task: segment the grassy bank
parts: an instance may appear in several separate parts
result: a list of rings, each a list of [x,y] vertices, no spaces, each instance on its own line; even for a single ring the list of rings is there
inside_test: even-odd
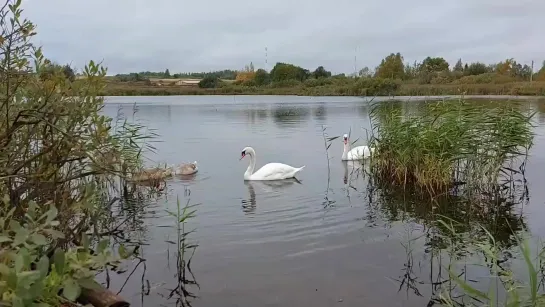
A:
[[[317,82],[318,80],[306,80],[316,82],[289,82],[289,84],[271,84],[263,86],[251,86],[232,84],[226,84],[216,88],[200,88],[196,86],[184,86],[166,85],[162,86],[152,85],[146,82],[123,82],[113,81],[107,82],[106,87],[101,91],[101,95],[110,96],[157,96],[180,95],[284,95],[317,96],[384,96],[391,94],[398,96],[421,96],[444,95],[457,95],[461,94],[472,95],[505,95],[538,96],[545,95],[545,81],[527,82],[456,84],[425,84],[401,83],[393,86],[362,81],[350,78],[328,82]]]

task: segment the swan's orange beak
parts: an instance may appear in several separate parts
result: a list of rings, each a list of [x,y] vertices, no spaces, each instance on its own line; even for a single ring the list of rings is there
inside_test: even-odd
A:
[[[348,140],[347,142],[347,139],[344,139],[344,144],[347,144]]]
[[[243,159],[245,156],[244,152],[241,156],[241,159],[240,157],[239,161]]]

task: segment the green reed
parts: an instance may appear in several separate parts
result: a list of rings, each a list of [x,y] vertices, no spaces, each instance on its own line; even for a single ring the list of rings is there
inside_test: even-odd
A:
[[[432,196],[445,194],[456,184],[463,184],[464,191],[471,195],[476,191],[492,191],[497,185],[499,178],[503,175],[513,176],[517,171],[514,165],[519,157],[524,157],[532,144],[533,136],[531,121],[533,115],[527,115],[520,105],[512,102],[494,103],[476,103],[461,100],[433,102],[415,105],[412,113],[406,110],[410,103],[404,106],[401,102],[389,102],[375,103],[371,109],[371,118],[373,122],[373,136],[369,143],[378,149],[372,160],[373,172],[378,179],[399,186],[416,188]],[[519,169],[526,163],[519,160]]]
[[[545,264],[545,249],[541,247],[533,258],[528,238],[512,231],[513,236],[517,242],[520,258],[523,262],[526,273],[527,282],[520,281],[506,262],[505,256],[502,255],[502,248],[487,228],[480,226],[487,235],[487,240],[469,238],[464,236],[466,245],[471,245],[475,252],[483,255],[485,263],[480,265],[488,267],[490,275],[484,278],[491,283],[486,292],[474,286],[468,281],[455,272],[451,263],[447,269],[450,277],[460,288],[463,296],[471,298],[471,302],[459,302],[463,297],[454,298],[450,291],[446,291],[440,296],[446,306],[509,306],[513,307],[526,306],[545,306],[545,297],[539,290],[543,287]],[[448,219],[437,221],[451,231],[451,236],[462,236],[456,232],[455,222]]]
[[[177,297],[177,305],[186,306],[191,306],[191,302],[190,299],[197,297],[191,292],[190,292],[186,285],[198,285],[192,272],[190,264],[193,256],[198,245],[193,243],[188,243],[188,235],[194,232],[194,230],[186,231],[185,226],[190,219],[195,217],[196,209],[191,209],[199,204],[190,205],[188,200],[185,206],[182,206],[178,197],[176,211],[171,211],[167,209],[166,212],[175,219],[175,225],[177,239],[175,243],[177,248],[176,253],[176,274],[177,284],[175,288],[171,290],[168,298],[173,297],[176,293]],[[188,259],[185,253],[192,249],[192,252]],[[186,189],[186,196],[191,192]],[[188,277],[188,272],[192,276]]]

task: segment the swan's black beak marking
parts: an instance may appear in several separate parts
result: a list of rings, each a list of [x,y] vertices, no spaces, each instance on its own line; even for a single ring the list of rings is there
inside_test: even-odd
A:
[[[245,155],[245,151],[242,151],[241,156],[242,157],[238,160],[240,160],[244,158],[246,154]]]

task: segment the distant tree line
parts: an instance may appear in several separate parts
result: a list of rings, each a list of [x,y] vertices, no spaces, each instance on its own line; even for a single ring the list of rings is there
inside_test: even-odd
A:
[[[278,62],[269,73],[263,69],[259,69],[255,70],[253,64],[247,65],[245,69],[237,72],[234,84],[239,85],[241,84],[251,86],[263,86],[272,83],[288,83],[291,81],[297,81],[302,82],[308,79],[314,79],[329,78],[333,76],[331,72],[326,70],[323,66],[320,66],[313,71],[312,72],[307,69],[292,64]],[[207,88],[214,83],[217,87],[220,83],[210,81],[218,78],[209,74],[200,85],[202,88]],[[344,73],[333,77],[345,77]]]
[[[387,95],[395,93],[402,84],[500,84],[533,80],[538,81],[545,81],[545,60],[537,72],[532,72],[532,68],[526,64],[522,64],[511,58],[494,64],[486,64],[481,62],[463,63],[460,58],[451,69],[449,62],[441,57],[426,57],[422,62],[404,63],[403,56],[399,53],[392,53],[384,58],[374,70],[364,67],[358,74],[349,76],[342,74],[333,75],[321,65],[312,71],[296,65],[288,63],[279,62],[268,72],[263,69],[255,70],[252,64],[238,72],[234,82],[230,83],[223,82],[214,76],[206,76],[198,86],[205,88],[212,88],[230,86],[238,86],[255,87],[270,86],[276,88],[302,86],[307,88],[329,86],[344,87],[343,90],[360,95]]]
[[[122,82],[135,81],[146,81],[152,78],[168,79],[170,78],[175,79],[188,78],[201,79],[207,76],[215,77],[220,79],[231,80],[235,80],[238,71],[228,69],[219,71],[203,72],[177,73],[171,74],[168,68],[164,72],[157,72],[145,71],[136,73],[120,74],[115,75],[116,79]]]
[[[378,66],[373,69],[366,67],[362,68],[358,73],[347,76],[343,74],[334,75],[323,66],[311,70],[289,63],[279,62],[269,71],[260,68],[256,70],[252,62],[240,70],[226,70],[210,72],[192,73],[179,73],[171,75],[168,69],[163,72],[145,72],[125,74],[115,76],[121,81],[143,81],[152,78],[202,78],[199,87],[204,88],[212,88],[228,86],[237,86],[258,87],[262,86],[287,87],[302,85],[309,87],[335,85],[348,84],[348,79],[358,79],[358,85],[376,92],[392,92],[401,84],[498,84],[533,80],[538,81],[545,81],[545,60],[537,71],[532,69],[528,64],[522,64],[511,58],[492,64],[487,64],[480,62],[464,63],[461,58],[452,67],[443,57],[427,57],[420,62],[405,63],[403,56],[399,53],[391,53],[382,60]],[[230,80],[233,82],[222,82],[222,80]]]
[[[394,79],[409,82],[423,84],[445,84],[458,81],[461,83],[503,83],[519,81],[529,81],[531,78],[545,81],[545,61],[542,65],[541,69],[534,73],[529,65],[525,64],[523,65],[512,58],[507,59],[498,63],[490,64],[486,64],[481,62],[463,63],[460,58],[451,69],[448,62],[442,57],[427,57],[421,62],[408,63],[404,64],[403,56],[399,53],[395,54],[392,53],[383,59],[372,73],[367,67],[360,71],[359,76],[363,76]]]

